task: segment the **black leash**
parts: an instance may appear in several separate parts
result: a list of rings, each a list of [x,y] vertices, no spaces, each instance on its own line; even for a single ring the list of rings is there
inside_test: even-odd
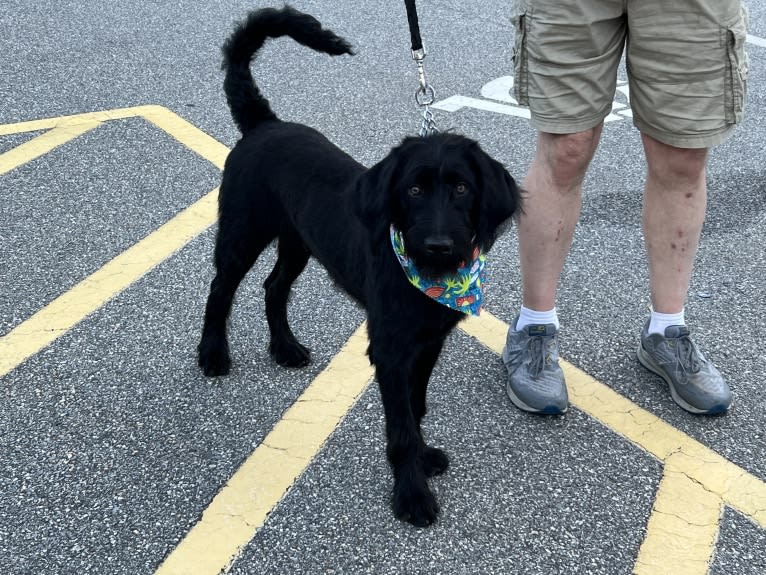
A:
[[[420,34],[419,25],[416,7],[415,0],[405,0],[405,2],[410,30],[412,49],[413,53],[423,49],[422,40]]]
[[[419,134],[422,137],[430,135],[438,132],[433,118],[433,114],[430,109],[430,105],[434,102],[436,97],[434,88],[426,81],[424,65],[424,60],[426,56],[426,51],[421,38],[416,7],[415,0],[405,0],[406,8],[410,31],[412,50],[412,56],[416,63],[418,71],[419,88],[416,91],[415,96],[416,104],[423,109],[423,118]]]

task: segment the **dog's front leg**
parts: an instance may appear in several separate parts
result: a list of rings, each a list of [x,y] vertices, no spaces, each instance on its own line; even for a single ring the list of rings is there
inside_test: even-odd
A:
[[[426,448],[420,433],[419,422],[413,413],[411,401],[410,376],[412,367],[411,362],[379,361],[376,371],[385,414],[387,443],[387,456],[393,470],[394,482],[392,505],[396,517],[418,526],[427,526],[434,522],[439,512],[439,506],[427,483],[427,478],[422,461]],[[376,357],[380,359],[382,350],[376,341],[375,346]]]
[[[444,344],[444,337],[424,346],[421,352],[417,355],[410,380],[410,401],[418,432],[422,435],[421,422],[427,411],[426,402],[427,389],[431,374]],[[424,441],[420,456],[421,465],[427,478],[443,473],[449,467],[449,460],[447,455],[443,450],[429,446]]]

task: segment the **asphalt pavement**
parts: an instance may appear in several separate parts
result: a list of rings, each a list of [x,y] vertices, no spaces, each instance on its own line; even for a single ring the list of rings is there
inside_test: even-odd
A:
[[[761,575],[766,572],[766,357],[766,191],[762,151],[766,145],[763,90],[766,76],[766,2],[750,0],[750,70],[746,117],[730,140],[712,151],[708,171],[709,207],[687,305],[687,320],[698,344],[729,380],[735,401],[728,415],[701,419],[674,405],[663,383],[636,363],[635,350],[649,304],[646,263],[640,224],[644,164],[639,137],[620,92],[585,183],[582,215],[560,287],[561,356],[574,367],[631,406],[623,420],[653,419],[651,436],[683,437],[685,461],[658,453],[582,401],[562,417],[540,418],[515,410],[504,393],[504,369],[491,342],[459,330],[450,337],[432,378],[425,434],[451,455],[451,468],[431,483],[443,508],[438,523],[423,530],[395,520],[389,509],[391,474],[386,462],[382,411],[375,383],[364,389],[334,430],[233,556],[222,558],[219,570],[237,574],[475,574],[615,574],[668,572],[645,564],[655,538],[686,542],[667,555],[667,566],[688,551],[690,573]],[[269,358],[261,286],[275,257],[268,251],[240,288],[229,328],[234,367],[227,378],[207,379],[197,369],[195,351],[210,280],[215,227],[203,223],[166,256],[67,327],[42,328],[52,340],[14,361],[0,380],[0,574],[139,574],[160,572],[237,472],[316,378],[331,364],[365,317],[313,261],[295,285],[290,310],[293,331],[312,350],[312,365],[300,370],[283,370]],[[198,133],[230,148],[239,137],[223,97],[220,47],[236,20],[265,2],[28,2],[5,0],[0,17],[0,348],[14,355],[31,319],[105,266],[215,189],[221,179],[214,143],[190,144],[183,134]],[[421,123],[413,97],[417,84],[403,4],[297,1],[291,2],[351,41],[357,55],[330,59],[283,39],[266,45],[253,68],[258,84],[280,117],[314,126],[364,164],[372,165]],[[437,126],[474,137],[520,181],[534,153],[534,131],[512,102],[491,90],[492,82],[511,74],[512,31],[510,2],[434,0],[419,3],[421,29],[427,48],[426,71],[440,102],[462,95],[463,106],[434,110]],[[680,526],[663,536],[663,487],[679,468],[683,477],[727,477],[719,491],[703,485],[720,507],[714,519],[700,524],[679,516]],[[491,251],[486,310],[501,322],[511,322],[521,304],[515,230],[508,231]],[[35,154],[57,118],[133,108],[59,144]],[[191,129],[159,128],[142,106],[162,106],[161,118],[181,118]]]

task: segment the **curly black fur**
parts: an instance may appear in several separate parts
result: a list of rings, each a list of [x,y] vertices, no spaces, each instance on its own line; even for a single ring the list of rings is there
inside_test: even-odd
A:
[[[510,174],[474,141],[454,133],[407,138],[369,171],[307,125],[279,121],[255,85],[249,69],[251,59],[267,38],[286,35],[315,50],[335,55],[353,53],[348,43],[307,15],[288,7],[255,11],[235,31],[224,45],[225,91],[233,116],[243,135],[227,159],[219,197],[219,226],[215,250],[216,275],[210,289],[198,359],[206,376],[226,375],[231,367],[225,327],[236,289],[263,249],[278,238],[278,260],[264,284],[271,356],[282,366],[303,366],[309,362],[309,351],[295,339],[286,319],[289,289],[312,256],[322,263],[336,283],[368,311],[369,359],[375,366],[386,417],[387,455],[394,471],[393,508],[396,516],[419,526],[430,525],[440,510],[426,479],[447,469],[448,459],[443,451],[425,445],[419,425],[426,411],[426,387],[447,335],[463,316],[427,297],[408,282],[389,243],[390,224],[403,232],[408,252],[421,270],[436,276],[453,272],[478,244],[486,252],[520,204],[519,190]]]

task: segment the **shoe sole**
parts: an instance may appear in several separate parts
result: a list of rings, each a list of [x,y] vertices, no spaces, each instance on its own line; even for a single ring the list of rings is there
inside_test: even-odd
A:
[[[567,412],[568,406],[566,406],[562,409],[554,405],[548,405],[541,409],[534,408],[524,402],[514,393],[509,384],[506,384],[506,392],[513,404],[520,409],[530,413],[544,415],[561,415]]]
[[[673,400],[681,407],[688,412],[699,415],[715,415],[725,413],[729,406],[721,404],[717,404],[706,410],[694,407],[684,400],[677,392],[671,378],[666,373],[652,358],[645,350],[642,344],[638,345],[637,358],[640,364],[644,366],[646,369],[662,378],[668,386]]]

